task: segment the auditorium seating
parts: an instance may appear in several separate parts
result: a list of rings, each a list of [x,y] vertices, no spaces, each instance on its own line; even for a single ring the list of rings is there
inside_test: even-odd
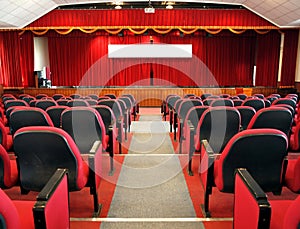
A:
[[[257,111],[263,108],[265,108],[265,103],[263,99],[255,98],[249,98],[245,100],[242,104],[242,106],[250,106],[252,107]]]
[[[210,104],[211,107],[224,106],[233,107],[234,105],[233,101],[232,100],[227,98],[222,98],[224,99],[217,99],[213,100]]]
[[[54,94],[52,97],[55,101],[60,99],[64,97],[64,95],[62,94]]]
[[[296,156],[292,154],[289,153],[287,163],[287,167],[284,181],[286,186],[292,191],[296,193],[300,193],[300,158],[297,154]]]
[[[87,154],[92,147],[95,141],[99,140],[102,142],[104,151],[107,149],[108,140],[106,136],[106,132],[104,124],[101,117],[97,111],[93,108],[89,107],[74,107],[70,108],[64,110],[61,115],[61,125],[62,129],[66,131],[73,139],[82,154]]]
[[[122,97],[128,97],[131,101],[133,107],[132,114],[135,122],[136,118],[136,117],[139,112],[139,104],[136,100],[132,94],[122,94]]]
[[[99,186],[100,178],[100,172],[102,149],[102,144],[99,140],[95,142],[85,156],[81,154],[72,137],[62,129],[54,127],[39,126],[23,127],[17,131],[14,136],[14,145],[15,153],[18,159],[18,165],[20,177],[20,185],[23,194],[29,191],[40,191],[57,168],[64,168],[68,169],[68,177],[69,191],[78,191],[86,187],[90,187],[90,193],[93,197],[93,201],[94,211],[93,216],[98,217],[100,209],[97,190]]]
[[[276,200],[270,200],[264,190],[254,177],[251,172],[244,168],[239,168],[235,174],[234,208],[233,224],[233,228],[263,229],[267,228],[276,229],[284,229],[299,228],[300,222],[300,196],[293,200],[288,199]]]
[[[11,132],[12,135],[19,129],[23,127],[30,126],[53,126],[53,123],[47,112],[39,108],[33,107],[28,107],[24,109],[25,108],[19,107],[21,108],[14,108],[10,115],[10,120],[9,120]]]
[[[12,140],[12,136],[2,122],[0,120],[0,144],[8,151],[12,149],[12,145],[13,141]]]
[[[61,116],[62,112],[66,109],[70,107],[61,105],[60,106],[56,105],[58,106],[52,106],[48,108],[47,109],[46,111],[49,116],[50,117],[52,121],[54,126],[60,128],[61,126]]]
[[[38,100],[49,96],[46,94],[40,93],[42,94],[38,94],[34,97]]]
[[[15,100],[10,100],[5,102],[4,105],[5,110],[6,110],[11,107],[22,106],[28,106],[28,105],[25,101],[21,100],[17,100],[17,99]]]
[[[256,113],[252,118],[247,128],[247,129],[268,128],[272,128],[280,130],[286,134],[289,138],[292,125],[293,119],[292,115],[289,109],[282,107],[277,106],[273,106],[271,107],[262,109],[257,112]]]
[[[90,106],[88,102],[86,100],[80,99],[73,99],[68,101],[67,100],[66,106],[73,107],[88,107]]]
[[[172,96],[168,97],[167,101],[166,101],[168,113],[169,115],[170,131],[171,133],[172,131],[173,121],[175,105],[178,99],[179,101],[181,98],[180,96],[174,95],[176,96]]]
[[[58,104],[53,100],[37,100],[35,104],[35,107],[42,108],[40,109],[47,110],[47,108],[51,107],[52,106],[57,106]]]
[[[237,109],[232,107],[210,107],[204,111],[198,123],[194,133],[193,131],[189,131],[190,133],[189,139],[190,143],[190,147],[196,150],[194,151],[200,151],[200,145],[202,140],[206,139],[209,143],[215,152],[221,152],[227,143],[235,134],[239,132],[240,126],[240,115]],[[190,158],[192,159],[193,152],[190,148]],[[192,175],[192,170],[188,172]],[[190,165],[191,161],[190,159]]]
[[[33,228],[48,229],[69,228],[70,226],[69,202],[67,170],[63,169],[58,169],[50,178],[36,198],[36,201],[22,200],[12,200],[6,195],[4,191],[0,189],[0,222],[1,228],[12,228],[16,229],[25,228],[29,229]]]
[[[234,173],[237,168],[245,168],[248,170],[263,189],[265,191],[277,194],[281,193],[282,187],[282,180],[284,164],[284,160],[287,153],[288,140],[285,134],[279,130],[271,129],[255,129],[253,130],[247,130],[240,132],[231,138],[219,156],[216,153],[210,145],[207,140],[203,140],[201,146],[201,161],[199,171],[204,190],[204,204],[203,209],[206,217],[210,217],[209,206],[209,196],[213,194],[212,190],[215,185],[219,191],[227,193],[234,193]]]
[[[295,100],[294,100],[290,98],[282,98],[275,100],[272,104],[274,105],[279,104],[286,104],[292,106],[295,110],[296,108],[296,104]]]
[[[124,138],[125,133],[124,132],[124,118],[122,114],[122,109],[118,101],[114,99],[104,99],[106,100],[102,100],[98,101],[98,105],[103,105],[107,106],[111,108],[113,112],[117,122],[116,124],[118,131],[118,139],[119,143],[122,143]]]
[[[176,123],[174,126],[174,140],[176,140],[176,137],[175,126],[178,126],[178,129],[179,141],[181,141],[183,123],[187,114],[191,108],[197,106],[201,106],[203,105],[201,100],[195,99],[184,99],[179,106],[178,110],[178,114],[177,111],[175,116],[174,114],[174,123]]]
[[[4,189],[9,188],[17,184],[18,178],[18,170],[17,165],[16,158],[13,157],[13,155],[9,155],[5,149],[1,144],[0,146],[0,188]]]
[[[243,130],[247,129],[248,126],[252,118],[255,114],[256,112],[254,108],[249,106],[238,106],[236,107],[240,113],[241,119],[241,130]]]

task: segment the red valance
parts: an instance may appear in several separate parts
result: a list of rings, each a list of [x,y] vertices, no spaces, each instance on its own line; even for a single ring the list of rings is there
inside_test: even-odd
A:
[[[50,28],[59,28],[82,27],[86,28],[91,27],[98,27],[103,29],[107,28],[129,28],[129,27],[137,29],[146,28],[152,29],[153,28],[160,29],[173,27],[174,29],[179,27],[187,29],[197,27],[204,29],[206,28],[215,29],[221,28],[225,29],[229,28],[238,29],[273,29],[277,27],[257,15],[246,9],[175,9],[171,10],[161,9],[156,9],[154,14],[146,14],[143,9],[125,9],[121,10],[54,10],[27,26],[25,29]]]

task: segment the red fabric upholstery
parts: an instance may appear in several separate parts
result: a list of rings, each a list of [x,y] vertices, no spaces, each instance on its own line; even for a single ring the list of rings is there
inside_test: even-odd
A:
[[[7,128],[4,126],[2,122],[0,122],[0,128],[2,139],[1,138],[1,143],[6,150],[9,151],[11,149],[12,149],[13,142],[12,141],[12,135],[11,135],[7,133]]]
[[[0,145],[0,159],[2,162],[4,167],[3,169],[3,173],[4,177],[3,181],[0,181],[1,187],[2,188],[9,188],[16,184],[18,179],[18,173],[17,164],[15,159],[10,159],[9,156],[3,146]]]
[[[55,127],[39,126],[31,126],[29,127],[24,127],[20,129],[15,133],[14,138],[15,144],[19,143],[20,145],[19,144],[20,149],[19,148],[15,148],[15,152],[17,155],[22,151],[26,149],[22,149],[23,145],[22,146],[20,142],[17,142],[18,136],[21,136],[25,134],[36,133],[36,134],[45,133],[49,134],[51,136],[56,136],[65,142],[66,146],[73,155],[75,157],[77,165],[76,175],[75,180],[76,178],[76,186],[72,185],[78,190],[82,189],[87,184],[89,172],[89,168],[88,164],[84,162],[81,156],[80,152],[71,136],[63,130]],[[44,148],[45,147],[47,147],[43,141]],[[49,162],[49,166],[51,166],[50,161]],[[22,174],[22,171],[20,171],[20,174]],[[50,146],[49,144],[48,149]]]
[[[291,132],[293,132],[290,137],[290,149],[294,151],[300,150],[299,149],[300,146],[299,143],[300,138],[299,140],[300,128],[300,122],[299,122],[294,129],[295,130]]]
[[[4,219],[6,228],[10,228],[17,229],[21,228],[20,219],[18,212],[16,207],[11,200],[4,192],[4,191],[0,189],[0,203],[1,201],[0,210],[0,214]],[[30,228],[33,228],[33,224],[32,227]]]
[[[288,160],[288,164],[285,176],[285,182],[288,188],[294,192],[300,192],[300,158],[296,159],[290,159]]]
[[[285,214],[284,219],[283,226],[282,228],[286,229],[295,228],[299,228],[300,220],[300,197],[298,196],[290,205]]]
[[[259,216],[259,209],[257,205],[256,199],[253,196],[249,191],[248,188],[239,176],[236,175],[235,180],[235,190],[234,195],[235,193],[234,204],[234,228],[238,228],[257,229],[258,222]]]
[[[284,229],[285,227],[283,227],[284,221],[287,211],[290,206],[292,202],[291,200],[272,200],[274,201],[270,201],[271,207],[271,217],[270,228],[273,229]],[[295,227],[287,227],[285,228],[288,229],[297,228],[297,226]],[[294,212],[291,214],[295,214],[297,212]]]
[[[233,177],[229,177],[229,170],[240,167],[247,168],[253,175],[256,179],[260,179],[265,180],[263,176],[260,172],[262,167],[264,167],[266,176],[268,176],[271,172],[275,178],[276,176],[276,183],[281,184],[279,177],[281,178],[282,166],[283,160],[286,154],[286,150],[288,145],[287,137],[284,133],[278,130],[274,129],[250,129],[241,132],[232,137],[227,144],[221,154],[218,160],[215,160],[214,169],[214,180],[216,185],[219,190],[224,191],[226,185],[230,186],[229,183],[233,184]],[[268,138],[268,136],[272,136],[271,141],[265,144],[269,144],[273,141],[276,141],[276,149],[271,148],[270,145],[266,148],[261,145],[256,145],[259,144],[263,144],[266,139],[262,139],[262,137]],[[245,142],[249,145],[244,145],[243,148],[236,148],[242,145],[247,138],[250,142]],[[275,157],[272,159],[270,153],[276,154],[276,161],[272,161]],[[261,153],[266,153],[267,157],[260,157]],[[272,150],[272,152],[261,152],[265,150]],[[255,140],[256,144],[250,145]],[[245,152],[246,146],[249,152]],[[255,173],[261,177],[257,178]],[[240,142],[240,145],[237,145],[237,142]],[[278,172],[278,166],[281,169]],[[229,168],[229,163],[232,168]],[[274,152],[275,149],[278,152]],[[259,156],[261,160],[258,160]],[[235,149],[236,151],[231,150]]]
[[[34,225],[34,220],[32,210],[35,203],[35,201],[27,201],[17,200],[13,200],[13,204],[14,204],[17,210],[19,216],[21,227],[22,228],[29,228],[27,229],[33,228],[31,229],[35,228]]]
[[[46,225],[47,228],[58,228],[58,224],[60,228],[69,228],[69,211],[66,211],[66,209],[69,209],[69,202],[68,197],[69,199],[68,193],[67,178],[65,175],[62,181],[61,180],[61,185],[58,186],[55,191],[47,202],[45,209],[45,216],[47,220]],[[59,202],[59,208],[57,205]]]

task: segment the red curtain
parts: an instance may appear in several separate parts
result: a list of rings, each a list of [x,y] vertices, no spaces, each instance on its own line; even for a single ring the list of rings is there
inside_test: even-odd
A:
[[[1,57],[0,55],[1,63],[1,83],[5,86],[9,86],[18,87],[22,86],[21,69],[20,60],[19,62],[20,56],[19,40],[18,33],[16,32],[1,32],[0,35],[0,43]]]
[[[248,10],[246,9],[175,9],[171,10],[161,9],[156,9],[154,14],[145,14],[143,9],[123,9],[121,10],[54,10],[32,23],[27,27],[65,27],[72,26],[70,27],[79,26],[110,26],[114,27],[123,26],[211,26],[216,27],[221,26],[225,27],[236,26],[248,26],[256,27],[260,26],[265,27],[275,27],[272,24]]]
[[[254,62],[255,36],[251,32],[240,35],[236,35],[229,32],[223,32],[212,37],[207,37],[204,32],[193,35],[186,35],[182,37],[175,33],[171,33],[163,36],[157,34],[152,36],[155,43],[178,44],[192,44],[193,48],[193,58],[147,59],[111,59],[107,57],[108,49],[108,44],[132,44],[149,43],[149,36],[126,34],[122,37],[116,35],[112,36],[104,35],[91,35],[75,32],[65,36],[58,35],[53,32],[48,38],[49,44],[50,67],[53,85],[60,86],[126,86],[130,85],[143,86],[149,86],[151,73],[153,77],[153,85],[162,86],[251,86]]]
[[[294,86],[295,82],[296,61],[297,57],[298,43],[299,30],[288,30],[284,31],[284,41],[283,56],[282,63],[281,80],[280,85],[283,86]]]
[[[29,32],[25,32],[21,37],[20,35],[20,58],[21,70],[23,86],[26,87],[34,87],[35,85],[34,70],[34,47],[33,34]]]
[[[7,87],[7,86],[11,87],[34,86],[33,73],[33,35],[29,32],[25,33],[21,36],[18,35],[18,32],[14,31],[15,32],[0,32],[0,73],[1,75],[0,82],[3,86]]]
[[[256,58],[256,86],[262,86],[277,87],[278,70],[279,62],[280,42],[281,36],[278,31],[272,31],[268,33],[263,35],[257,35],[257,46],[256,51],[257,49]]]

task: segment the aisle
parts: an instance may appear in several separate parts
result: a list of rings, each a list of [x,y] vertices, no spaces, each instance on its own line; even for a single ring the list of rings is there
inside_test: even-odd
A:
[[[172,143],[168,131],[168,123],[161,121],[161,115],[141,115],[140,120],[132,123],[131,130],[133,134],[128,153],[125,157],[124,161],[109,211],[107,221],[101,223],[101,228],[164,228],[204,228],[202,222],[190,222],[184,220],[196,218],[196,214],[191,200],[178,157],[173,150]]]

